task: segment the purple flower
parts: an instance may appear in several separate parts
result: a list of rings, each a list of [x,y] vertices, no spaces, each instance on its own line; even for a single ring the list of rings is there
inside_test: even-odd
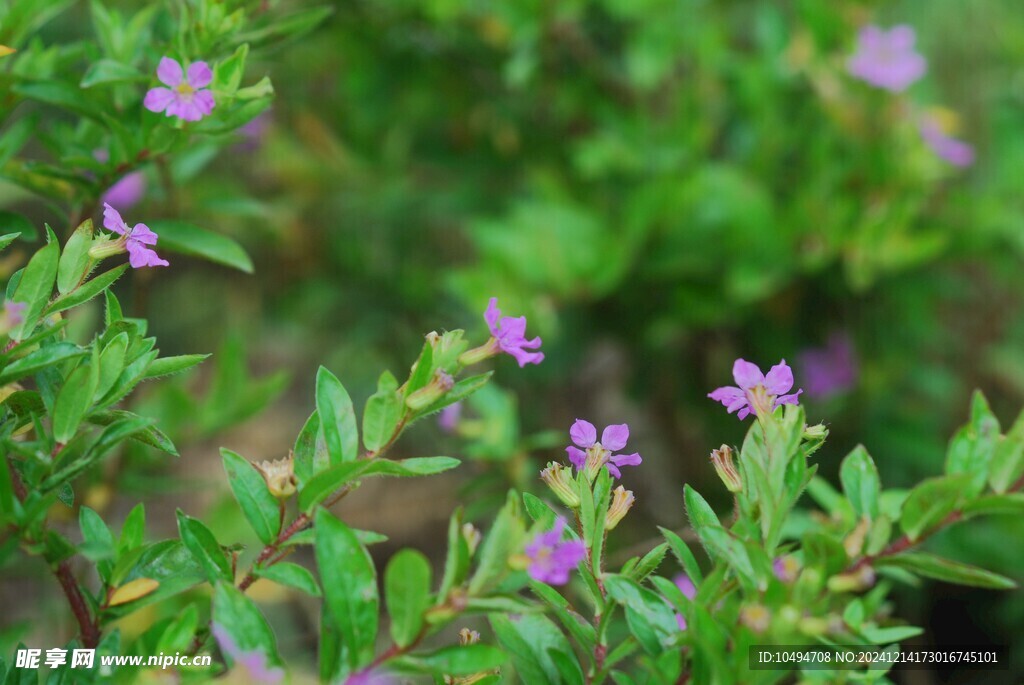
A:
[[[159,257],[156,252],[147,246],[157,244],[158,236],[144,224],[138,224],[131,229],[126,225],[118,211],[106,203],[104,209],[104,227],[122,236],[130,258],[130,263],[133,268],[139,268],[147,266],[168,266],[169,262]]]
[[[792,394],[787,394],[794,384],[792,372],[784,359],[770,369],[767,375],[762,374],[758,366],[740,358],[734,362],[733,375],[738,387],[732,386],[721,387],[710,393],[708,397],[725,405],[729,413],[738,411],[738,418],[742,420],[752,413],[759,415],[769,415],[779,406],[785,404],[798,405],[798,397],[802,390]]]
[[[975,159],[975,152],[973,146],[965,142],[946,135],[941,128],[938,121],[933,117],[926,117],[919,126],[921,137],[937,156],[956,167],[966,167],[972,165]]]
[[[620,466],[629,466],[638,465],[643,461],[638,453],[625,455],[612,453],[625,447],[629,436],[628,424],[609,425],[603,431],[600,442],[597,441],[596,427],[588,421],[577,419],[570,429],[570,437],[575,446],[565,447],[570,461],[579,470],[586,468],[593,474],[602,466],[606,466],[611,474],[617,478],[621,477]]]
[[[787,555],[775,558],[772,565],[773,573],[780,581],[787,583],[794,581],[799,573],[800,567],[795,558]]]
[[[528,363],[539,364],[544,358],[544,354],[540,352],[530,352],[526,349],[535,349],[541,346],[541,337],[536,337],[529,341],[525,337],[527,321],[525,316],[517,317],[502,317],[497,305],[497,298],[491,297],[484,315],[485,320],[493,337],[499,349],[513,356],[522,368]]]
[[[3,307],[4,325],[9,330],[23,323],[24,319],[24,313],[27,307],[27,302],[16,302],[9,300],[4,300]]]
[[[242,136],[242,140],[237,146],[246,152],[252,152],[258,149],[262,143],[270,127],[272,119],[269,111],[264,111],[249,121],[238,129],[238,133]]]
[[[197,121],[211,113],[215,103],[212,92],[204,88],[212,82],[213,74],[205,61],[194,62],[189,66],[186,75],[179,61],[164,56],[158,66],[157,73],[158,79],[168,87],[156,87],[148,91],[145,97],[144,106],[152,112],[165,112],[166,116],[176,116],[185,121]]]
[[[457,402],[444,407],[439,413],[437,422],[440,429],[446,433],[453,433],[457,430],[458,423],[461,417],[462,407],[462,402]]]
[[[561,540],[566,523],[564,518],[559,517],[550,531],[537,535],[531,543],[524,549],[531,562],[528,568],[529,575],[535,580],[553,585],[562,585],[568,582],[569,574],[586,556],[585,544],[580,540]]]
[[[823,398],[849,390],[856,382],[858,374],[858,367],[851,340],[848,335],[836,333],[830,336],[825,347],[808,349],[799,354],[799,363],[805,382],[806,390],[811,397]]]
[[[253,683],[274,684],[282,681],[285,674],[283,670],[269,665],[267,656],[258,650],[243,651],[223,626],[213,621],[211,630],[219,645],[222,652],[234,662],[234,666],[244,668]]]
[[[375,671],[371,669],[358,672],[349,676],[345,681],[345,685],[397,685],[398,681],[393,677],[389,675]]]
[[[693,600],[696,595],[697,590],[691,579],[685,573],[681,573],[674,578],[674,582],[687,599]],[[680,613],[676,613],[677,623],[680,631],[687,630],[687,623],[685,617]]]
[[[914,29],[906,25],[896,25],[888,31],[876,26],[868,26],[862,29],[858,35],[857,50],[847,61],[847,69],[851,75],[872,85],[893,92],[902,92],[925,74],[927,67],[926,59],[914,51],[915,35]]]
[[[145,194],[146,186],[145,175],[141,172],[133,172],[124,176],[107,190],[101,199],[106,203],[117,205],[124,209],[129,209],[139,202]]]

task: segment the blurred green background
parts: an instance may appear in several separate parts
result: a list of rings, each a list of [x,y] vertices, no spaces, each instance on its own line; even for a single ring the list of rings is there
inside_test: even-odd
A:
[[[1018,0],[903,1],[519,0],[336,1],[333,15],[314,33],[249,62],[247,78],[271,74],[278,98],[245,139],[219,156],[201,145],[174,164],[178,191],[168,197],[152,168],[134,217],[179,217],[237,238],[254,257],[253,277],[181,259],[167,272],[145,275],[145,301],[123,283],[125,300],[148,317],[165,353],[223,351],[199,376],[153,387],[143,402],[176,438],[194,441],[181,466],[217,472],[214,445],[233,447],[254,460],[282,455],[312,407],[312,380],[318,363],[335,370],[355,398],[369,395],[381,367],[403,371],[429,330],[462,327],[481,338],[486,298],[496,294],[504,312],[529,316],[529,332],[544,337],[545,364],[521,371],[508,361],[497,368],[500,387],[465,409],[462,439],[420,426],[409,439],[479,458],[464,474],[427,486],[452,493],[376,492],[346,504],[346,514],[391,536],[391,545],[439,539],[456,489],[484,512],[509,484],[533,488],[542,462],[559,457],[573,418],[629,423],[645,465],[625,475],[642,511],[619,539],[655,538],[655,525],[682,526],[681,484],[721,493],[706,457],[712,447],[741,441],[744,426],[705,395],[730,381],[732,359],[740,356],[766,367],[785,357],[792,365],[810,418],[828,423],[832,438],[818,456],[822,473],[834,477],[841,457],[860,441],[869,448],[887,485],[901,486],[940,472],[947,439],[966,418],[971,389],[982,388],[1005,426],[1024,405],[1024,13]],[[908,620],[929,627],[926,643],[986,642],[1023,648],[1024,596],[956,590],[937,584],[902,599]],[[889,94],[850,77],[844,68],[862,25],[912,24],[929,73],[902,95]],[[1006,516],[953,531],[930,543],[962,559],[1022,579],[1024,523]],[[926,113],[939,116],[976,148],[976,163],[962,170],[939,159],[921,139],[916,121]],[[122,476],[122,487],[175,489],[164,477],[166,466],[140,453]],[[46,220],[48,209],[12,195],[9,206]],[[67,37],[78,32],[72,13],[46,30]],[[225,433],[221,429],[249,416],[276,397],[262,417]],[[388,508],[428,507],[414,523]],[[955,674],[924,674],[916,682],[958,682]],[[206,397],[197,410],[189,392]]]

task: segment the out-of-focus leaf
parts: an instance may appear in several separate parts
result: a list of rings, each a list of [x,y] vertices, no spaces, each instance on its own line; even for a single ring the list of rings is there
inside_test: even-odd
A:
[[[158,246],[169,251],[188,256],[198,257],[252,274],[254,267],[249,256],[237,242],[226,236],[212,232],[189,223],[175,220],[155,220],[148,223],[149,227],[160,236]]]

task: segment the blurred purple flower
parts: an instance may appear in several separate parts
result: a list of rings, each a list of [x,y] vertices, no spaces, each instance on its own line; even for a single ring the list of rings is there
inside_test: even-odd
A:
[[[445,407],[441,410],[438,416],[438,425],[445,433],[454,433],[461,417],[462,407],[462,402],[456,402]]]
[[[631,466],[638,465],[643,461],[638,453],[615,455],[611,453],[624,448],[630,434],[627,424],[608,425],[603,431],[600,442],[597,441],[596,427],[588,421],[577,419],[570,429],[570,437],[575,445],[566,447],[570,462],[580,470],[589,467],[595,472],[602,466],[606,466],[611,474],[617,478],[621,477],[620,466]]]
[[[580,540],[561,540],[566,523],[564,518],[559,517],[550,531],[537,535],[525,549],[525,553],[531,560],[528,570],[529,575],[535,580],[553,585],[562,585],[568,582],[569,574],[586,556],[585,544]]]
[[[149,266],[169,266],[169,262],[159,257],[156,252],[147,246],[157,244],[158,236],[144,224],[138,224],[131,229],[126,225],[118,211],[106,203],[104,209],[104,227],[124,237],[125,245],[130,257],[129,262],[134,269]]]
[[[106,203],[116,205],[126,210],[131,208],[141,200],[145,193],[146,187],[145,175],[141,172],[133,172],[124,176],[110,187],[101,199]]]
[[[206,62],[200,61],[191,63],[186,74],[178,61],[165,56],[161,60],[157,69],[158,79],[168,87],[155,87],[148,91],[145,97],[144,106],[153,113],[165,112],[166,116],[176,116],[185,121],[198,121],[211,113],[215,103],[212,92],[204,88],[212,82],[213,74]]]
[[[734,361],[733,374],[737,386],[723,386],[710,393],[708,397],[723,404],[730,413],[738,410],[738,418],[742,420],[752,413],[759,414],[769,414],[783,404],[797,405],[801,390],[791,394],[786,394],[792,389],[794,382],[792,371],[784,359],[770,369],[767,375],[762,374],[758,366],[741,358]]]
[[[390,675],[378,672],[371,669],[358,672],[349,676],[345,681],[345,685],[397,685],[398,681]]]
[[[919,126],[920,133],[924,141],[938,157],[957,167],[966,167],[972,165],[975,159],[974,147],[968,143],[954,138],[945,134],[936,119],[932,117],[926,117]]]
[[[272,122],[272,118],[269,111],[264,111],[238,129],[238,132],[242,139],[237,146],[246,152],[253,152],[261,146]]]
[[[693,600],[696,595],[696,587],[687,574],[683,573],[678,575],[674,578],[674,582],[687,599]],[[676,613],[676,617],[679,630],[683,631],[687,629],[687,623],[684,617],[681,613]]]
[[[802,371],[808,396],[823,398],[847,391],[857,382],[858,367],[851,339],[847,334],[834,333],[830,336],[826,345],[820,348],[809,348],[800,353],[798,364]]]
[[[484,315],[486,323],[500,350],[509,354],[515,358],[522,369],[527,363],[539,364],[544,358],[544,354],[540,352],[530,352],[523,348],[535,349],[541,346],[541,337],[536,337],[529,341],[525,337],[527,321],[525,316],[517,317],[502,317],[497,305],[497,298],[491,297]]]
[[[866,26],[859,32],[856,52],[848,59],[847,66],[848,72],[853,76],[874,86],[893,92],[902,92],[925,74],[927,67],[926,59],[914,50],[915,32],[912,27],[905,25],[897,25],[887,31],[877,26]]]
[[[23,323],[24,319],[24,312],[27,307],[27,302],[17,302],[9,300],[5,300],[3,304],[4,326],[9,330]]]
[[[285,674],[283,670],[268,664],[267,656],[258,650],[242,651],[238,645],[224,627],[216,622],[212,622],[211,630],[219,645],[222,652],[234,662],[234,666],[244,668],[254,683],[269,684],[280,683],[284,678]]]
[[[772,565],[773,573],[780,581],[788,583],[796,579],[800,568],[798,562],[791,556],[786,555],[775,558]]]

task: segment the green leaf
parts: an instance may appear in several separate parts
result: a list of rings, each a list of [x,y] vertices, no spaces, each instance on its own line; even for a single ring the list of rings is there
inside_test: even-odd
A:
[[[154,426],[148,425],[143,425],[129,436],[132,439],[165,452],[174,456],[179,456],[178,451],[168,436]],[[111,410],[92,413],[87,419],[91,423],[104,426],[108,426],[115,422],[127,419],[134,420],[149,421],[138,415],[124,410]]]
[[[928,553],[918,552],[879,558],[874,562],[877,567],[886,567],[890,566],[903,569],[922,576],[946,582],[977,587],[995,589],[1013,589],[1017,587],[1014,581],[1001,575],[973,566],[942,558]]]
[[[667,601],[657,594],[625,577],[609,574],[605,577],[605,586],[611,598],[625,607],[627,622],[631,632],[648,654],[656,655],[663,651],[665,641],[679,631],[675,611]],[[719,529],[723,534],[725,529]]]
[[[145,81],[147,77],[133,67],[108,58],[104,58],[92,63],[79,84],[81,88],[86,89],[98,85],[113,83],[120,83],[132,81]]]
[[[301,491],[314,475],[329,467],[329,459],[323,434],[320,430],[319,414],[314,410],[304,425],[296,439],[293,449],[294,471]]]
[[[65,443],[71,440],[92,404],[99,383],[99,367],[95,360],[91,363],[79,365],[70,375],[58,394],[53,408],[53,435],[56,442]]]
[[[272,566],[257,570],[258,576],[289,587],[295,588],[315,597],[321,597],[321,590],[311,572],[306,568],[290,562],[277,562]]]
[[[398,385],[397,381],[390,372],[385,371],[379,378],[377,392],[367,400],[363,418],[363,440],[365,448],[370,452],[375,453],[390,444],[398,428],[398,424],[404,407],[401,396],[397,393]]]
[[[451,390],[435,403],[422,412],[424,415],[433,413],[465,399],[487,384],[493,374],[494,371],[468,377],[455,383]]]
[[[159,235],[159,244],[161,248],[184,255],[198,257],[248,273],[253,273],[253,265],[249,256],[237,242],[225,236],[205,230],[189,223],[175,220],[157,220],[149,222],[149,227]]]
[[[447,597],[451,589],[464,583],[470,564],[470,554],[467,540],[463,532],[463,511],[461,507],[456,509],[450,517],[447,536],[447,551],[443,577],[438,593],[439,598]]]
[[[35,225],[23,215],[5,210],[0,210],[0,231],[5,232],[4,239],[11,236],[20,237],[22,241],[35,241],[39,235]],[[27,116],[23,121],[32,121]]]
[[[158,358],[149,364],[144,375],[145,379],[157,378],[180,373],[196,366],[212,355],[209,354],[189,354]]]
[[[373,659],[378,623],[378,610],[379,602],[375,570],[369,554],[351,529],[324,509],[317,511],[315,522],[315,552],[324,593],[326,610],[331,624],[339,633],[340,661],[352,672],[369,664]]]
[[[465,676],[496,669],[505,663],[505,653],[493,646],[479,643],[463,646],[455,645],[444,647],[435,651],[403,658],[398,662],[401,667],[431,673],[437,676],[447,675],[456,676]]]
[[[59,342],[54,344],[44,346],[7,365],[0,374],[0,384],[5,384],[25,378],[45,369],[87,354],[86,350],[70,342]]]
[[[21,235],[21,233],[7,233],[9,234],[0,235],[0,251],[1,251],[11,244],[11,243]]]
[[[78,286],[87,275],[91,268],[93,261],[88,254],[93,240],[93,224],[91,220],[85,220],[74,232],[65,245],[59,261],[57,280],[58,291],[63,295]]]
[[[246,459],[228,449],[222,448],[221,453],[230,486],[246,518],[261,541],[265,544],[271,544],[279,535],[281,523],[281,506],[276,498],[270,493],[264,476]]]
[[[227,581],[216,582],[212,605],[212,620],[217,630],[222,631],[234,642],[238,652],[233,654],[221,646],[229,665],[232,665],[237,653],[257,652],[266,656],[266,667],[273,672],[268,674],[268,681],[276,674],[278,680],[284,676],[281,659],[278,653],[275,635],[267,621],[254,602]]]
[[[496,587],[509,571],[508,562],[510,557],[521,552],[525,533],[525,528],[519,508],[519,499],[514,491],[510,491],[507,496],[505,505],[498,513],[491,528],[480,547],[477,558],[477,569],[469,583],[469,594],[475,596],[483,594]]]
[[[698,586],[703,580],[703,575],[694,555],[682,538],[674,532],[662,527],[658,527],[668,543],[673,554],[679,562],[690,579]]]
[[[429,562],[425,556],[416,550],[404,549],[392,556],[385,570],[384,585],[387,610],[391,620],[390,627],[391,636],[398,647],[403,648],[413,643],[419,635],[424,623],[424,613],[430,606],[431,569]]]
[[[840,469],[840,478],[844,492],[852,505],[857,518],[867,517],[873,521],[879,514],[879,500],[881,489],[880,479],[876,466],[864,447],[859,445],[843,460]]]
[[[1021,411],[1013,425],[1005,436],[999,439],[994,450],[990,471],[989,481],[993,489],[998,493],[1005,493],[1024,473],[1024,411]]]
[[[88,557],[94,560],[100,560],[97,566],[98,573],[104,581],[109,579],[112,566],[110,561],[102,561],[112,558],[115,554],[115,547],[113,535],[98,513],[86,506],[82,506],[79,512],[79,522],[82,533],[84,546],[89,550]]]
[[[11,89],[22,97],[58,107],[83,116],[91,118],[99,122],[103,122],[103,110],[91,96],[87,96],[80,88],[60,81],[52,80],[18,84]]]
[[[1024,493],[1012,493],[999,495],[986,495],[967,502],[961,509],[965,517],[993,514],[1024,514]]]
[[[538,614],[526,614],[513,619],[503,614],[490,614],[489,620],[501,647],[506,651],[512,662],[520,681],[532,685],[559,685],[562,681],[560,672],[550,655],[551,651],[571,652],[572,648],[564,635],[550,619]]]
[[[911,490],[903,504],[900,520],[901,527],[911,540],[917,540],[922,534],[940,523],[957,507],[964,495],[970,476],[965,474],[953,476],[945,476],[926,480]]]
[[[122,554],[130,550],[138,548],[143,545],[145,536],[145,511],[144,504],[140,502],[130,511],[123,524],[118,542],[118,553]]]
[[[223,550],[210,530],[199,520],[188,516],[179,509],[177,515],[179,532],[182,542],[202,568],[208,579],[212,584],[219,580],[232,581],[232,575],[231,566]]]
[[[67,293],[58,297],[46,307],[45,313],[49,315],[83,304],[107,289],[124,274],[129,265],[123,264],[98,275]]]
[[[438,456],[399,460],[375,459],[339,464],[316,475],[300,488],[299,505],[304,512],[310,510],[344,485],[357,479],[378,475],[409,477],[433,475],[456,467],[461,462],[449,457]]]
[[[232,56],[218,63],[214,68],[213,79],[211,87],[215,92],[229,96],[233,95],[239,88],[244,72],[246,59],[249,51],[249,46],[243,43],[236,50]]]
[[[316,401],[318,418],[331,465],[355,461],[358,456],[358,446],[359,436],[352,402],[342,383],[326,367],[320,366],[316,379]]]
[[[14,341],[20,341],[33,331],[52,293],[57,273],[59,257],[59,247],[55,236],[48,230],[49,240],[48,244],[36,252],[25,267],[12,300],[18,302],[27,304],[22,322],[11,331],[10,336]]]
[[[956,433],[950,443],[947,453],[945,472],[950,475],[966,474],[970,477],[967,482],[965,495],[969,497],[977,495],[984,489],[989,477],[989,469],[997,444],[1000,440],[1000,429],[998,421],[992,413],[987,402],[982,394],[976,391],[972,401],[970,422]]]
[[[921,628],[909,626],[874,627],[868,626],[864,626],[859,631],[870,643],[886,645],[906,640],[920,635],[924,632]]]

